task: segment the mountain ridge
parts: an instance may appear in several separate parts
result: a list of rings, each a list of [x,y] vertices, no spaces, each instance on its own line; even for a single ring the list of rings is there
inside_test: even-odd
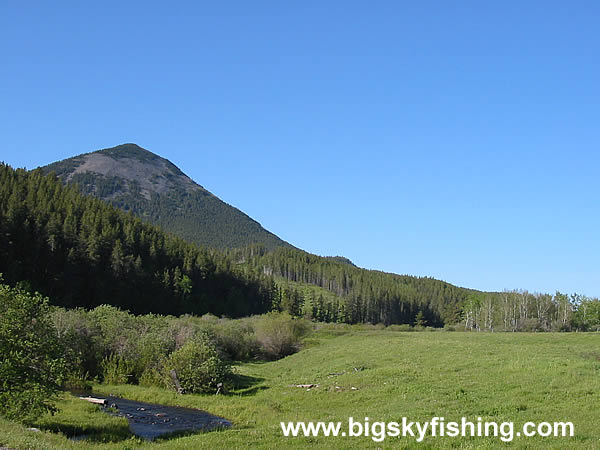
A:
[[[218,249],[241,247],[252,244],[260,244],[270,249],[281,246],[293,247],[243,212],[220,199],[190,178],[172,162],[133,143],[127,143],[113,147],[85,153],[40,167],[47,174],[53,172],[66,184],[78,184],[82,193],[95,196],[179,236],[193,243]]]

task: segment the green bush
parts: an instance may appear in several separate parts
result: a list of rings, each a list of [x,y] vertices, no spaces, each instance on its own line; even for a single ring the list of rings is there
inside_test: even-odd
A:
[[[171,318],[169,327],[169,331],[173,338],[174,339],[175,349],[179,349],[188,341],[194,338],[197,334],[208,333],[212,330],[213,326],[212,316],[206,315],[200,318],[186,315],[175,318]]]
[[[60,390],[66,371],[66,364],[63,356],[64,350],[60,344],[56,330],[52,323],[47,299],[42,298],[40,294],[30,294],[19,288],[12,288],[0,283],[0,414],[12,420],[26,421],[48,411],[52,412],[56,410],[53,403]]]
[[[352,330],[359,331],[377,331],[385,329],[385,325],[381,323],[376,324],[366,323],[359,323],[351,325]]]
[[[309,323],[305,319],[292,318],[288,313],[272,312],[256,318],[255,331],[257,340],[260,344],[263,355],[269,359],[278,359],[294,353],[299,350],[302,337],[306,335],[310,329]]]
[[[415,331],[415,330],[411,325],[407,324],[399,324],[395,325],[391,325],[386,328],[386,330],[398,332],[406,332]]]
[[[161,371],[164,370],[163,365],[156,367],[150,367],[143,371],[138,381],[141,386],[152,387],[150,386],[163,387],[171,388],[171,384],[166,384],[166,379],[164,375]]]
[[[91,391],[92,387],[91,380],[88,372],[86,372],[81,369],[70,369],[66,375],[63,385],[64,388],[71,391],[84,392]]]
[[[527,332],[538,332],[545,331],[544,328],[538,319],[532,318],[528,319],[526,319],[521,322],[520,331]]]
[[[102,361],[103,376],[105,384],[125,384],[133,380],[134,362],[121,355],[111,354]]]
[[[171,376],[171,371],[175,371],[178,380],[185,393],[213,392],[217,389],[217,384],[226,382],[231,374],[231,369],[220,356],[215,345],[207,334],[199,333],[193,338],[187,341],[182,347],[171,354],[164,364],[164,375],[167,385],[177,388]]]
[[[140,335],[138,325],[139,321],[137,317],[116,307],[108,305],[101,305],[90,311],[87,316],[95,325],[99,331],[97,338],[99,344],[105,353],[104,356],[114,353],[132,359],[136,357],[136,346]]]
[[[69,310],[54,307],[51,314],[61,344],[65,349],[65,356],[69,373],[66,386],[76,388],[80,383],[76,380],[87,381],[91,374],[96,375],[100,374],[100,365],[105,352],[100,343],[100,329],[90,317],[88,312],[80,308]]]
[[[141,383],[141,377],[149,370],[159,371],[162,366],[163,360],[176,349],[176,343],[172,328],[170,327],[169,320],[163,317],[154,315],[141,316],[136,317],[136,323],[137,337],[134,344],[135,352],[131,358],[134,364],[133,378]],[[147,373],[145,383],[147,383],[148,375]]]
[[[232,360],[238,361],[251,359],[259,354],[259,344],[256,339],[255,333],[253,328],[249,323],[239,320],[226,320],[215,326],[214,331],[217,344],[222,351],[226,353],[228,357]]]

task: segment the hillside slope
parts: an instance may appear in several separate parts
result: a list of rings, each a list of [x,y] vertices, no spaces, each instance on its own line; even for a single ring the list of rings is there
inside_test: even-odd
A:
[[[91,308],[104,304],[110,304],[134,313],[189,314],[201,315],[208,312],[232,317],[263,313],[270,309],[272,284],[267,277],[243,273],[222,253],[190,244],[90,196],[82,196],[73,186],[65,187],[54,177],[46,176],[39,170],[28,172],[0,164],[0,278],[12,285],[23,281],[26,287],[49,296],[54,303],[62,306]]]
[[[252,269],[256,275],[274,276],[280,286],[288,286],[304,293],[304,299],[311,310],[311,316],[320,321],[331,322],[400,324],[405,323],[414,324],[420,311],[427,325],[436,326],[456,323],[461,320],[461,309],[469,297],[493,297],[498,295],[455,286],[447,282],[427,277],[419,277],[389,273],[357,267],[347,260],[340,262],[338,257],[322,257],[296,249],[279,248],[271,251],[255,247],[230,250],[225,253],[235,261]],[[314,285],[318,290],[309,288]]]
[[[226,203],[193,181],[171,162],[134,144],[125,144],[81,155],[53,163],[41,168],[46,173],[54,172],[66,184],[78,184],[83,194],[91,194],[164,229],[190,242],[218,249],[241,247],[251,244],[260,244],[271,250],[281,246],[288,247],[292,246],[265,229],[257,222],[239,210]]]

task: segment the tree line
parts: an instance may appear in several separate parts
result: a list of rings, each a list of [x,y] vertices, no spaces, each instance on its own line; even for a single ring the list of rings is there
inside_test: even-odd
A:
[[[531,293],[525,290],[506,291],[496,294],[473,293],[469,296],[463,305],[462,312],[463,325],[466,330],[489,331],[499,330],[506,331],[600,331],[600,301],[596,298],[592,298],[577,294],[568,295],[558,292],[554,294]]]
[[[319,321],[355,323],[414,324],[419,312],[430,326],[442,326],[446,323],[455,323],[460,321],[462,304],[473,291],[431,278],[392,274],[379,271],[362,269],[337,258],[320,257],[294,248],[280,248],[270,251],[258,245],[230,250],[226,253],[252,273],[271,276],[291,285],[311,285],[334,295],[326,298],[315,292],[304,295],[305,313]]]

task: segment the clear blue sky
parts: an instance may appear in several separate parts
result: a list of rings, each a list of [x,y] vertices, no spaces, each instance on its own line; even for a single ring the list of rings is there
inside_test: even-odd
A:
[[[600,4],[596,1],[463,1],[363,2],[351,1],[125,2],[7,1],[0,3],[0,159],[16,167],[32,168],[84,152],[132,141],[173,161],[193,179],[294,245],[318,254],[345,255],[362,267],[443,279],[454,284],[488,290],[521,288],[544,292],[565,291],[600,296],[600,32]]]

